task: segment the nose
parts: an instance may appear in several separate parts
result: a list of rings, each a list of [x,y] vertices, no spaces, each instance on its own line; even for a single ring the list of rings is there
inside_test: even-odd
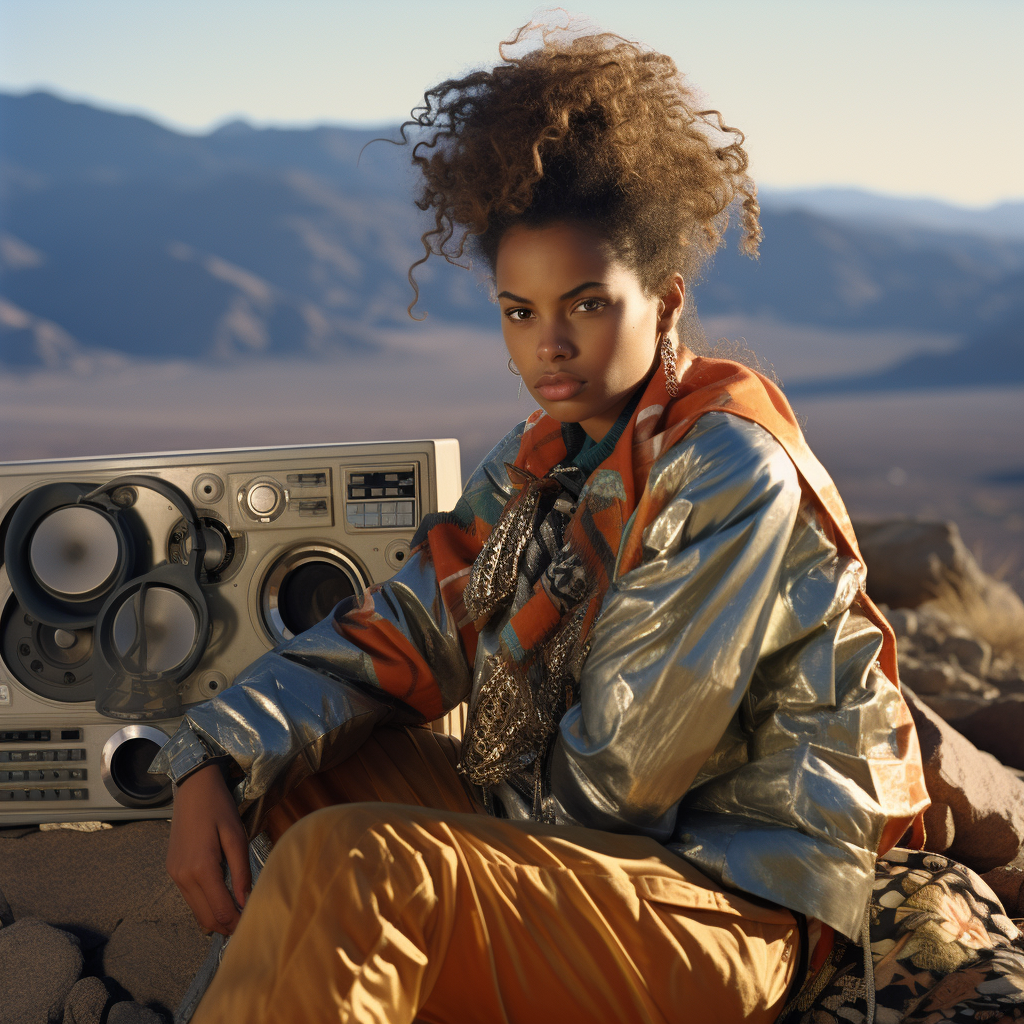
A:
[[[571,358],[575,353],[575,349],[570,338],[561,323],[555,322],[547,325],[540,333],[537,346],[537,357],[540,362],[551,363]]]

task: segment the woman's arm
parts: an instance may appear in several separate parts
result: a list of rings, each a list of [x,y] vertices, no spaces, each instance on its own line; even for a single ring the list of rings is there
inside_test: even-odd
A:
[[[308,775],[337,763],[355,751],[374,726],[385,721],[416,723],[437,719],[467,697],[472,679],[455,619],[445,604],[428,545],[421,546],[391,580],[372,587],[363,598],[338,607],[334,615],[253,662],[222,695],[189,709],[176,735],[163,747],[151,768],[181,783],[211,758],[230,762],[238,781],[234,791],[240,809],[247,814],[251,829],[257,828],[264,809]],[[469,480],[454,514],[471,522],[474,514],[493,518],[511,494],[504,463],[513,461],[523,429],[520,424],[494,448]]]
[[[246,833],[238,813],[245,813],[249,834],[258,833],[265,811],[308,775],[327,768],[351,755],[375,726],[385,721],[420,722],[439,717],[467,696],[471,676],[456,623],[444,602],[428,546],[421,547],[393,579],[374,588],[347,610],[341,605],[333,616],[255,661],[221,696],[189,709],[179,729],[158,754],[149,770],[170,775],[177,788],[166,867],[204,928],[228,934],[233,931],[250,885]],[[521,424],[500,442],[472,476],[457,507],[456,517],[471,523],[475,515],[492,522],[507,499],[509,484],[503,463],[514,460],[522,430]],[[235,898],[225,887],[222,860],[231,868]],[[234,784],[233,795],[217,765],[224,768]]]

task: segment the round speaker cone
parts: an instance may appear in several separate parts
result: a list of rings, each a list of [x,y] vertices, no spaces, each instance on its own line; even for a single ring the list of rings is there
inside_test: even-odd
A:
[[[147,804],[160,801],[170,796],[170,781],[165,775],[150,775],[147,770],[160,748],[159,744],[147,738],[137,737],[124,742],[117,747],[110,760],[110,776],[117,789],[139,804]]]
[[[289,632],[294,635],[305,631],[324,619],[340,601],[353,595],[355,591],[350,577],[337,565],[327,561],[309,561],[295,568],[282,581],[277,605],[281,620]]]
[[[120,562],[120,548],[116,530],[112,522],[99,510],[83,505],[61,507],[42,518],[34,531],[30,545],[29,558],[32,571],[43,588],[56,597],[73,600],[86,598],[107,586],[117,573]]]
[[[160,673],[169,671],[181,665],[190,655],[198,638],[198,620],[190,602],[182,593],[168,587],[153,585],[139,590],[122,604],[114,616],[112,639],[115,649],[127,663],[136,665],[139,673]]]

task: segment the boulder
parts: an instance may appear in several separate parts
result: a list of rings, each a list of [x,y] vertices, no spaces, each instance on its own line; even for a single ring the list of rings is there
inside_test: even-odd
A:
[[[991,666],[992,654],[991,646],[983,640],[967,635],[949,635],[939,647],[937,653],[944,658],[951,659],[967,674],[976,677],[986,678]]]
[[[991,646],[999,646],[1000,640],[1020,644],[1024,634],[1024,603],[1010,586],[985,574],[966,547],[954,523],[896,519],[875,522],[857,521],[855,528],[867,571],[867,591],[874,601],[896,608],[926,610],[928,603],[938,601],[948,613],[951,609],[960,612],[954,618],[967,617],[975,628],[969,630]],[[980,671],[980,665],[970,671]]]
[[[956,729],[971,741],[975,746],[992,754],[1005,765],[1024,770],[1024,694],[1012,694],[985,704],[968,715],[956,720]]]
[[[969,581],[976,585],[981,572],[975,560],[964,544],[956,524],[949,522],[927,522],[908,519],[895,519],[876,522],[858,522],[854,524],[860,548],[868,570],[867,578],[868,594],[877,602],[883,602],[894,608],[914,608],[941,595],[944,584],[954,581]]]
[[[198,927],[186,902],[170,878],[165,876],[163,889],[151,902],[131,909],[114,930],[102,951],[103,975],[119,984],[135,1001],[170,1016],[181,1001],[193,977],[202,965],[208,942],[196,943]],[[175,966],[173,970],[153,970],[155,964]]]
[[[997,686],[1003,694],[1017,693],[1024,694],[1024,666],[1005,658],[994,658],[988,674],[989,680]]]
[[[987,706],[988,700],[982,696],[959,694],[926,695],[922,694],[918,698],[941,718],[947,722],[958,724],[960,720],[969,716],[978,710]]]
[[[981,751],[916,697],[908,687],[903,691],[915,722],[921,746],[926,784],[933,803],[924,816],[927,838],[926,847],[934,852],[945,853],[981,874],[1012,863],[1024,845],[1024,783],[990,755]]]
[[[125,1001],[114,1004],[110,1009],[106,1024],[166,1024],[167,1018],[148,1007],[133,1001]]]
[[[903,640],[911,638],[917,633],[918,625],[918,617],[914,609],[904,608],[889,609],[887,606],[882,608],[898,640]]]

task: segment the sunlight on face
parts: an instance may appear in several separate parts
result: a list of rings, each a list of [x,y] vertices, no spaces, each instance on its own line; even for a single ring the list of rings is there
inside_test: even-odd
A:
[[[561,422],[579,422],[590,437],[600,441],[614,423],[638,384],[645,379],[656,363],[659,335],[673,328],[682,305],[683,283],[678,276],[665,296],[646,296],[636,272],[615,256],[594,231],[573,223],[560,222],[536,228],[518,225],[505,232],[498,249],[495,273],[505,343],[526,387],[544,411]]]

